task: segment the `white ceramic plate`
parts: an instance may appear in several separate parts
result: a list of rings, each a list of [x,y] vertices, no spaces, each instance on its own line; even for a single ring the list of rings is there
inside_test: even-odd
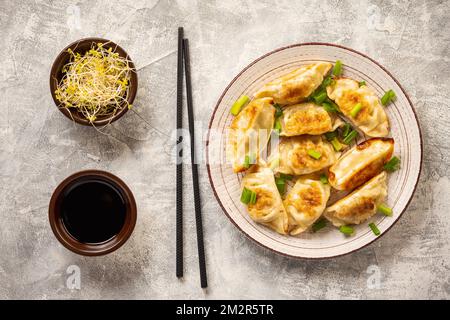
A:
[[[208,172],[213,191],[225,213],[238,228],[257,243],[280,254],[300,258],[327,258],[348,254],[369,244],[377,239],[367,224],[373,222],[377,225],[382,234],[386,233],[405,211],[415,191],[420,173],[422,158],[422,144],[420,128],[412,105],[407,95],[396,79],[382,66],[367,56],[354,50],[336,45],[321,43],[304,43],[278,49],[267,54],[254,61],[233,79],[221,96],[212,115],[209,127],[211,131],[207,143]],[[234,174],[230,164],[225,162],[225,132],[232,120],[230,108],[234,101],[244,94],[251,97],[262,85],[300,66],[318,61],[326,61],[334,63],[338,59],[342,61],[344,66],[343,71],[344,75],[360,81],[365,80],[368,86],[373,87],[380,97],[389,89],[393,89],[397,95],[395,102],[386,107],[391,126],[391,135],[395,140],[395,154],[401,158],[401,169],[389,175],[387,204],[393,209],[394,214],[391,218],[377,214],[371,220],[356,227],[354,236],[346,237],[329,223],[327,227],[316,233],[307,232],[295,237],[281,235],[251,220],[244,205],[240,201],[240,184],[243,174]],[[360,142],[366,138],[360,137]]]

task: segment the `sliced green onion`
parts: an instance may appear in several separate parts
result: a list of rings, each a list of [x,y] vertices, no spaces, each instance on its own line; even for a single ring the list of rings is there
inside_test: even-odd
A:
[[[366,83],[364,80],[359,82],[359,87],[367,85],[366,84]]]
[[[351,130],[348,134],[343,140],[343,143],[349,145],[358,135],[357,131],[355,130]]]
[[[338,59],[335,63],[334,67],[332,72],[334,76],[338,76],[341,75],[342,71],[342,62],[339,60]]]
[[[250,166],[250,157],[247,155],[246,154],[244,161],[244,165],[243,163],[244,168],[248,169]]]
[[[325,101],[327,97],[327,93],[324,91],[323,91],[313,96],[313,98],[316,103],[316,104],[320,105],[321,104]]]
[[[325,218],[321,218],[315,222],[314,223],[312,226],[312,231],[315,232],[316,232],[323,228],[327,225],[327,220]]]
[[[244,161],[244,168],[248,169],[251,165],[255,163],[255,156],[251,155],[253,156],[246,155]]]
[[[323,101],[322,106],[326,111],[330,113],[334,113],[338,111],[333,105],[328,102],[324,102]]]
[[[236,116],[237,115],[238,115],[244,105],[250,100],[248,96],[244,95],[243,95],[232,105],[230,113]]]
[[[380,231],[374,223],[370,223],[369,226],[373,232],[376,236],[380,235],[381,233]]]
[[[245,187],[244,187],[242,192],[240,200],[242,203],[246,204],[250,203],[251,197],[251,195],[253,191],[250,190]]]
[[[400,166],[400,160],[398,157],[394,156],[384,165],[384,170],[389,171],[387,172],[392,172],[398,170]]]
[[[279,119],[276,119],[274,126],[274,129],[279,133],[280,133],[282,128],[281,123]]]
[[[317,160],[321,158],[320,157],[323,155],[321,153],[315,150],[311,149],[307,151],[308,155]]]
[[[322,184],[328,184],[328,179],[326,175],[324,174],[323,173],[320,177],[320,182],[321,180]]]
[[[336,137],[331,140],[331,144],[332,144],[334,149],[336,150],[334,151],[340,152],[338,151],[342,150],[343,146],[342,145]]]
[[[280,173],[279,177],[280,175],[280,179],[281,178],[285,180],[292,180],[293,178],[293,176],[291,175]]]
[[[285,192],[286,183],[285,180],[279,177],[276,177],[275,180],[276,185],[278,190],[281,195],[283,195]]]
[[[350,132],[352,128],[350,124],[349,123],[346,123],[343,125],[342,136],[344,139]]]
[[[325,77],[321,85],[322,88],[325,88],[331,84],[332,84],[333,81],[330,75],[326,76],[328,77]]]
[[[358,114],[362,109],[362,105],[361,103],[357,103],[350,112],[350,114],[353,118],[357,118],[356,117]]]
[[[378,205],[377,210],[387,216],[392,216],[393,212],[391,208],[390,209],[387,205],[383,204],[379,204],[381,205]]]
[[[250,198],[250,202],[248,203],[252,204],[255,204],[256,202],[257,197],[256,192],[250,191],[252,192]]]
[[[328,141],[330,141],[337,137],[337,133],[336,131],[333,131],[325,133],[325,136]]]
[[[395,92],[391,89],[387,91],[386,91],[382,98],[381,99],[381,103],[385,106],[390,103],[390,102],[396,98],[396,96]]]
[[[339,229],[340,232],[348,236],[352,235],[354,231],[354,229],[352,227],[348,226],[344,226],[346,225],[342,226]]]
[[[279,118],[283,113],[283,111],[281,107],[278,103],[275,103],[274,106],[276,110],[275,114],[275,118]]]

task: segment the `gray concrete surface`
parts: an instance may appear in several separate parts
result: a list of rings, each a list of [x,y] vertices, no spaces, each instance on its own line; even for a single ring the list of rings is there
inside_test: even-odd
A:
[[[0,0],[0,94],[0,180],[0,299],[114,299],[193,298],[356,299],[403,298],[448,299],[450,295],[450,221],[449,217],[450,165],[449,127],[450,119],[450,1],[353,1],[345,0],[321,1],[95,1],[24,1]],[[228,82],[245,66],[259,56],[277,47],[299,42],[324,41],[345,45],[366,53],[387,67],[404,86],[417,110],[424,137],[424,164],[419,186],[410,207],[401,220],[382,239],[355,254],[324,261],[299,261],[278,256],[259,247],[242,235],[223,214],[211,191],[205,168],[201,167],[201,179],[209,287],[206,293],[200,289],[199,283],[190,176],[186,176],[185,279],[179,282],[174,275],[174,167],[170,164],[173,147],[170,135],[174,126],[176,81],[176,29],[183,25],[191,44],[195,110],[195,117],[206,126],[216,101]],[[48,80],[50,67],[58,52],[70,42],[86,36],[100,36],[116,41],[127,50],[137,65],[141,84],[134,108],[147,123],[131,111],[103,135],[91,129],[71,124],[55,107],[49,93]],[[73,172],[89,168],[105,169],[123,178],[133,190],[138,203],[139,217],[135,231],[128,243],[118,251],[105,257],[89,258],[78,256],[63,248],[54,237],[47,221],[47,207],[52,191],[61,180]],[[72,265],[79,266],[81,275],[80,289],[69,289],[67,269]]]

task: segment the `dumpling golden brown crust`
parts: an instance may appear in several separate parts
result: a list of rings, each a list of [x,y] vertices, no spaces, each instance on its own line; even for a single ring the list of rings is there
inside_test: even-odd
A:
[[[381,172],[385,163],[391,158],[394,148],[394,139],[390,138],[372,138],[361,143],[355,146],[347,152],[334,164],[330,167],[328,180],[332,187],[339,190],[351,190],[359,186]]]
[[[386,178],[387,174],[383,171],[363,185],[345,197],[339,200],[331,206],[326,209],[324,215],[328,220],[332,222],[334,226],[338,227],[349,224],[359,224],[371,217],[377,212],[377,206],[383,202],[387,194],[387,185]]]
[[[389,133],[389,124],[387,115],[379,99],[374,90],[365,85],[360,87],[358,82],[352,79],[344,78],[340,78],[335,80],[332,84],[327,87],[327,93],[330,98],[335,101],[344,115],[356,126],[367,135],[371,137],[386,137]],[[363,108],[357,113],[356,117],[351,117],[351,110],[360,102]]]
[[[319,62],[313,64],[307,65],[293,71],[263,86],[259,91],[255,93],[255,98],[268,97],[273,97],[275,103],[283,104],[294,104],[303,101],[317,89],[322,82],[324,78],[331,68],[333,64],[326,62]]]
[[[291,235],[296,235],[304,231],[314,223],[322,214],[325,208],[330,195],[330,188],[329,184],[324,184],[318,180],[306,177],[300,177],[296,182],[293,188],[289,192],[283,202],[289,218],[289,227]]]
[[[252,204],[248,204],[247,208],[250,216],[254,221],[265,225],[271,228],[281,234],[287,234],[288,230],[288,217],[278,190],[276,186],[274,176],[272,171],[269,167],[268,169],[263,162],[252,167],[244,177],[242,181],[242,188],[246,188],[256,193],[256,203]]]
[[[278,147],[278,152],[271,153],[269,166],[276,172],[293,175],[302,175],[318,171],[330,166],[338,160],[339,153],[336,153],[332,145],[321,136],[316,136],[305,135],[293,137],[282,138]],[[312,150],[320,154],[320,158],[318,159],[313,158],[308,152]]]
[[[275,110],[272,98],[260,98],[252,101],[234,118],[228,131],[227,152],[227,160],[231,160],[234,172],[240,172],[245,170],[244,164],[246,156],[250,156],[257,160],[261,151],[265,148],[270,137],[271,131],[274,125],[275,117]]]
[[[306,134],[313,135],[318,135],[332,131],[338,127],[339,125],[343,123],[336,115],[328,113],[324,108],[313,103],[302,103],[286,107],[283,110],[283,114],[280,119],[281,127],[281,136],[293,136]]]

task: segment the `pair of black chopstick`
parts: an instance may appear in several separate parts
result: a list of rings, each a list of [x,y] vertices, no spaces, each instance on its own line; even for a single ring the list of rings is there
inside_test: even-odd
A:
[[[205,256],[204,249],[200,194],[198,176],[198,165],[195,160],[195,147],[194,143],[195,139],[194,121],[192,95],[188,39],[184,38],[182,26],[178,30],[178,55],[177,78],[177,117],[176,121],[177,125],[177,160],[176,171],[176,276],[180,278],[183,274],[183,203],[182,198],[183,194],[182,183],[182,156],[183,156],[181,131],[182,127],[182,115],[183,79],[183,61],[184,63],[184,69],[186,85],[189,129],[190,139],[191,159],[193,182],[196,227],[201,286],[203,288],[207,288],[207,282]]]

